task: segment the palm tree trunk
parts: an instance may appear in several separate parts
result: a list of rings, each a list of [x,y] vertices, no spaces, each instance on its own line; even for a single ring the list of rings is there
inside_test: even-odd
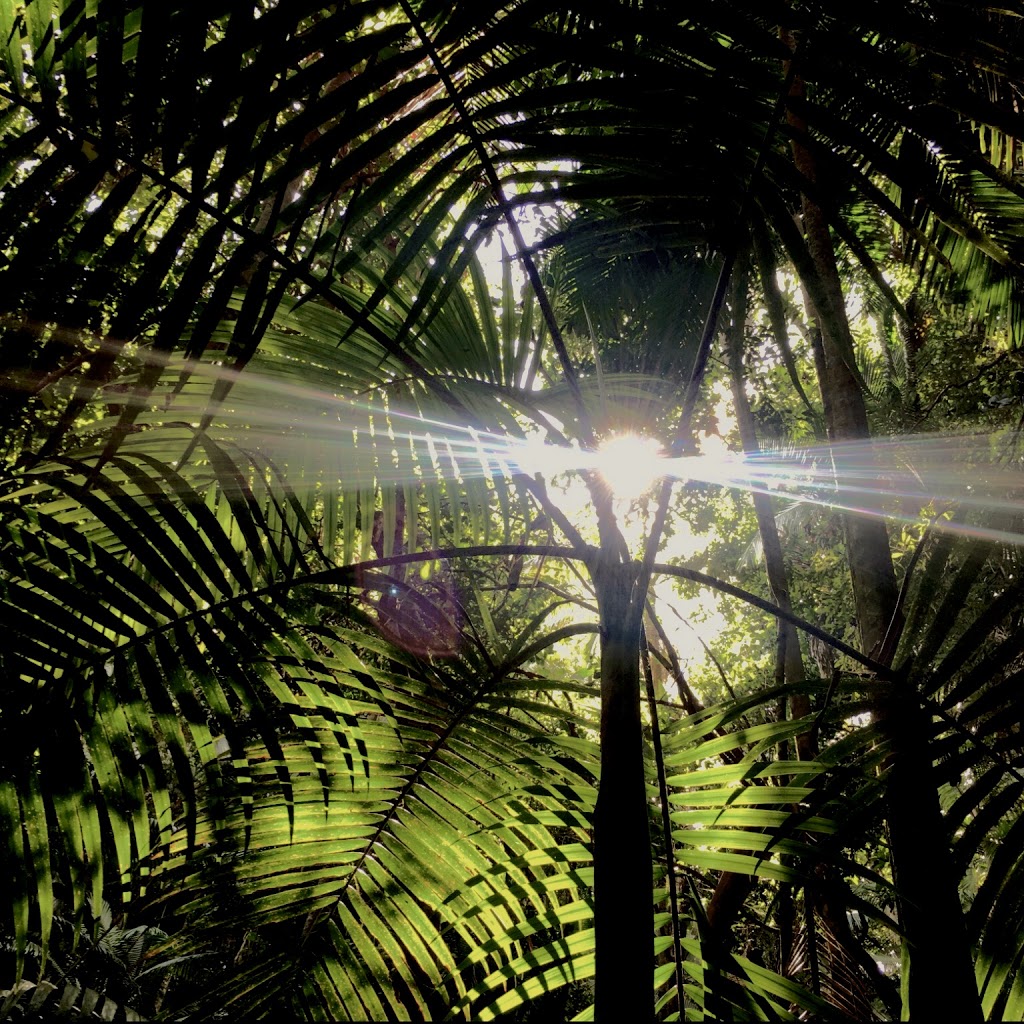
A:
[[[731,320],[725,332],[735,414],[744,452],[751,454],[759,450],[756,427],[744,386],[743,361],[744,337],[747,303],[748,274],[745,260],[738,260],[733,280],[731,300]],[[792,611],[788,580],[781,543],[770,497],[757,491],[751,491],[764,556],[769,587],[773,601],[786,611]],[[731,929],[742,905],[755,883],[753,877],[732,872],[722,872],[706,911],[709,929],[720,949],[728,949],[732,942]],[[782,677],[789,682],[800,682],[805,678],[798,637],[794,625],[780,619],[778,640],[781,653]],[[798,759],[809,760],[815,756],[813,735],[809,729],[796,737]],[[804,717],[810,714],[810,701],[804,694],[793,698],[791,707],[794,717]],[[786,963],[787,953],[780,961]]]
[[[820,206],[805,194],[802,204],[804,234],[818,279],[811,291],[815,318],[821,333],[822,346],[819,376],[830,440],[834,443],[868,441],[870,433],[862,389],[853,362],[853,343],[845,311],[845,304],[827,220]],[[881,519],[845,513],[842,517],[858,625],[863,649],[866,653],[880,649],[896,605],[897,593],[886,525]],[[813,155],[795,138],[792,144],[795,165],[811,184],[816,184],[816,167]],[[803,132],[807,126],[791,112],[787,116],[789,123]],[[842,471],[842,447],[833,457]],[[803,84],[797,76],[792,88],[802,90]]]
[[[744,386],[743,357],[748,282],[746,266],[738,266],[735,274],[732,301],[732,319],[726,335],[735,413],[744,453],[753,454],[760,450],[756,426]],[[786,612],[792,612],[788,577],[771,497],[758,491],[751,491],[764,556],[766,573],[772,600]],[[793,684],[805,678],[797,631],[791,623],[779,620],[784,680]],[[811,760],[815,755],[812,736],[809,731],[796,737],[799,760]],[[795,716],[802,717],[810,713],[810,699],[802,695],[792,698],[792,711]]]
[[[637,568],[606,551],[593,573],[600,615],[601,666],[601,774],[594,823],[596,982],[595,995],[595,1019],[600,1022],[643,1021],[654,1020],[654,959],[653,876],[643,757],[640,705],[640,617],[632,601]]]
[[[947,833],[943,824],[927,736],[930,725],[910,687],[896,682],[874,708],[874,719],[889,739],[892,748],[887,764],[887,823],[891,857],[902,922],[910,954],[908,976],[903,979],[905,1000],[903,1013],[917,1019],[983,1020]],[[809,184],[801,199],[804,234],[818,280],[808,283],[822,337],[824,373],[820,380],[832,443],[867,440],[870,436],[863,394],[853,358],[853,346],[828,222],[819,201],[822,194],[814,153],[802,141],[808,137],[807,125],[797,110],[806,90],[799,74],[793,76],[789,98],[797,102],[787,110],[794,164]],[[846,513],[843,518],[849,567],[863,651],[879,653],[898,603],[886,525],[879,519]],[[784,30],[780,34],[791,50],[796,48],[792,35]]]

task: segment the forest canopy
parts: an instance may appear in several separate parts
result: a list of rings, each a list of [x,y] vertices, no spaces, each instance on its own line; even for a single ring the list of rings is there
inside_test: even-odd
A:
[[[0,686],[0,1004],[4,1018],[414,1020],[1024,1019],[1024,761],[1021,429],[1024,425],[1024,5],[1008,3],[715,0],[368,2],[0,0]]]

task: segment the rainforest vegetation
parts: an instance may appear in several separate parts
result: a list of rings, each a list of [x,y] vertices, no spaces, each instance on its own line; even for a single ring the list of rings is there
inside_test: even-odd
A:
[[[1024,306],[1024,5],[953,0],[579,0],[245,0],[0,0],[0,1015],[14,1019],[600,1020],[1024,1020],[1024,523]]]

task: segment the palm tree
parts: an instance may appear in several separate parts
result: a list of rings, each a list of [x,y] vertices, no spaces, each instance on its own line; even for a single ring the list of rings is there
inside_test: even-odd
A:
[[[1016,332],[1019,184],[978,148],[967,119],[1013,138],[1018,64],[1001,41],[1008,17],[942,3],[915,4],[899,17],[873,3],[840,17],[827,6],[716,4],[682,22],[662,4],[605,5],[587,14],[524,0],[514,5],[217,5],[200,18],[191,7],[0,3],[4,68],[4,415],[8,441],[4,509],[5,589],[15,640],[4,652],[5,808],[15,977],[22,975],[32,935],[46,950],[57,903],[80,912],[90,891],[167,918],[183,951],[232,949],[236,967],[215,998],[253,1010],[286,996],[327,1017],[501,1013],[566,981],[596,975],[598,1017],[678,1010],[684,987],[710,1014],[821,1006],[814,995],[711,942],[685,939],[670,842],[663,842],[672,935],[655,939],[641,688],[642,612],[670,504],[667,488],[641,560],[626,551],[606,486],[590,475],[599,542],[592,546],[513,456],[526,425],[591,446],[652,392],[650,379],[583,372],[516,220],[516,207],[552,200],[590,213],[554,243],[700,256],[723,267],[703,333],[678,340],[694,369],[674,383],[681,414],[672,444],[683,451],[735,257],[754,244],[768,292],[776,259],[797,267],[822,336],[822,398],[836,439],[868,426],[833,254],[839,242],[896,305],[869,230],[890,222],[930,288],[965,279]],[[976,780],[955,813],[927,815],[929,849],[893,841],[916,1013],[926,1012],[936,974],[959,980],[943,1001],[972,1017],[1013,1000],[1017,959],[986,966],[984,1005],[971,975],[971,943],[987,960],[1011,917],[979,910],[958,938],[957,879],[1018,799],[1010,697],[1017,646],[998,632],[1020,607],[1012,584],[948,647],[960,595],[943,599],[925,574],[918,620],[900,634],[885,531],[850,517],[846,530],[864,653],[845,649],[896,695],[874,703],[877,722],[846,742],[866,771],[853,805],[866,822],[887,794],[889,827],[935,794],[933,758],[950,747]],[[832,833],[842,773],[757,759],[786,729],[722,731],[778,695],[764,695],[680,723],[656,745],[664,814],[677,785],[687,824],[721,824],[736,783],[756,809],[685,863],[792,881],[807,877],[766,851],[846,865],[847,831],[821,849],[807,838]],[[578,561],[592,584],[597,622],[551,630],[543,607],[504,624],[464,561],[476,554],[513,560],[488,583],[510,596],[516,558]],[[526,665],[573,630],[600,635],[600,744],[586,739],[590,720],[553,696],[589,686],[523,674]],[[497,312],[472,250],[503,221],[533,290],[521,309],[508,280]],[[707,776],[667,772],[749,744],[750,758]],[[935,864],[926,884],[944,927],[924,916],[906,858]],[[1011,893],[1020,844],[1013,832],[988,893]],[[950,864],[935,853],[968,817],[982,821]],[[539,512],[562,543],[522,540]],[[973,703],[992,736],[978,736],[954,716]],[[974,579],[984,555],[967,553],[961,578]],[[915,650],[914,664],[892,659],[898,638]],[[674,940],[675,974],[654,960]],[[822,784],[762,787],[793,775]],[[961,557],[940,542],[933,566]],[[699,900],[685,909],[703,929]]]

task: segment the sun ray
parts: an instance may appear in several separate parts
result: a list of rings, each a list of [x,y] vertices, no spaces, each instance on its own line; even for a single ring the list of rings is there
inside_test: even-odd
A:
[[[669,458],[654,439],[633,433],[614,434],[596,450],[548,442],[538,431],[515,437],[449,422],[397,403],[342,397],[247,369],[244,375],[219,365],[201,364],[189,367],[197,390],[176,391],[153,417],[199,422],[207,411],[209,380],[231,380],[235,386],[214,416],[213,428],[288,465],[324,465],[328,459],[355,478],[370,473],[378,484],[416,484],[421,460],[460,478],[542,474],[546,478],[587,471],[600,473],[619,501],[633,500],[660,477],[752,491],[895,521],[920,524],[938,517],[938,528],[1021,544],[1024,532],[1011,521],[1024,512],[1024,474],[1005,434],[918,435],[751,453],[731,452],[713,437],[703,440],[701,453]],[[967,525],[949,519],[955,509],[972,511],[982,518],[1002,517],[1001,523]]]

